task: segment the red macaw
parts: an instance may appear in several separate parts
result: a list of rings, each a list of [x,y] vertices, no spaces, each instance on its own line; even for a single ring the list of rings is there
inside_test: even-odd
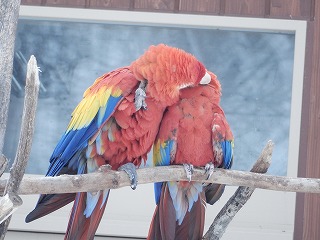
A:
[[[56,146],[50,159],[50,164],[46,176],[57,176],[63,174],[77,174],[90,173],[96,171],[103,165],[110,164],[113,170],[121,169],[126,171],[132,181],[132,188],[137,187],[135,168],[147,160],[147,154],[153,145],[165,108],[179,101],[180,90],[189,86],[209,83],[210,77],[205,68],[194,56],[179,49],[160,44],[156,46],[152,46],[140,57],[129,66],[112,71],[98,78],[85,92],[82,100],[75,109],[67,129]],[[27,223],[52,212],[73,201],[74,203],[69,221],[65,239],[93,239],[94,235],[102,217],[107,201],[109,193],[109,189],[96,192],[41,195],[35,208],[26,218]]]
[[[224,113],[219,104],[220,102],[221,89],[219,81],[213,73],[209,73],[211,77],[211,81],[208,85],[185,89],[181,91],[180,100],[175,104],[169,107],[163,117],[160,127],[153,149],[153,157],[154,165],[158,166],[163,165],[184,165],[187,172],[187,176],[191,180],[193,166],[198,167],[205,167],[208,177],[212,174],[214,167],[226,168],[230,168],[233,160],[233,135],[228,124]],[[170,239],[201,239],[203,234],[204,227],[206,202],[212,204],[219,199],[224,190],[224,185],[214,184],[210,184],[206,186],[199,182],[188,181],[173,182],[155,183],[155,199],[157,204],[150,227],[147,239],[153,240]]]

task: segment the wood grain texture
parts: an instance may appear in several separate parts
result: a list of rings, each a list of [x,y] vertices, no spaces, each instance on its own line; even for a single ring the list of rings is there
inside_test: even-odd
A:
[[[15,38],[19,14],[20,2],[19,0],[13,1],[7,1],[1,2],[0,7],[0,87],[0,140],[0,154],[2,154],[4,143],[4,138],[6,130],[8,117],[8,112],[10,100],[11,84],[13,65]]]
[[[86,4],[86,0],[53,0],[46,0],[44,4],[44,5],[48,6],[61,7],[68,7],[81,8],[85,8]]]
[[[311,15],[312,4],[313,0],[270,0],[270,17],[274,18],[278,18],[299,19],[304,19],[309,20]]]
[[[306,177],[306,159],[308,159],[308,142],[309,122],[310,100],[311,81],[312,71],[312,62],[313,44],[314,22],[308,22],[307,26],[306,49],[305,55],[304,78],[303,90],[302,105],[301,117],[300,138],[300,146],[299,153],[298,176],[300,177]],[[294,240],[301,240],[303,233],[303,224],[304,204],[305,194],[299,192],[296,197],[295,219],[294,230]]]
[[[39,5],[59,7],[89,8],[102,9],[110,9],[131,10],[155,12],[172,12],[191,13],[202,14],[221,15],[245,17],[261,17],[291,19],[299,19],[312,20],[314,14],[312,12],[315,0],[197,0],[117,0],[22,0],[20,4],[27,5]]]
[[[181,0],[180,3],[180,7],[179,11],[181,12],[194,13],[207,14],[211,14],[218,15],[220,12],[220,0],[201,0],[197,1],[191,0]]]
[[[17,192],[19,195],[42,194],[66,193],[81,192],[94,192],[103,189],[116,189],[127,186],[131,186],[131,182],[125,171],[114,171],[109,168],[101,170],[105,166],[96,172],[88,174],[72,175],[63,175],[52,177],[38,177],[36,178],[24,177]],[[224,184],[232,186],[244,186],[252,188],[258,188],[276,191],[289,192],[304,192],[320,194],[320,179],[302,178],[298,178],[282,176],[278,176],[234,170],[229,170],[218,168],[214,170],[212,175],[208,180],[204,168],[195,168],[192,177],[192,181],[197,181],[207,183]],[[144,184],[148,184],[156,182],[173,181],[188,181],[184,167],[180,165],[171,165],[169,166],[160,166],[137,169],[137,173],[139,181],[139,185]],[[7,179],[0,179],[0,192],[2,195],[7,183]]]
[[[120,9],[124,10],[125,9],[129,10],[133,5],[134,1],[132,0],[90,0],[89,2],[88,0],[87,6],[88,8],[103,9]]]
[[[16,207],[22,205],[22,200],[17,194],[21,181],[24,175],[28,160],[30,155],[34,130],[34,126],[38,99],[38,95],[40,83],[39,78],[39,72],[36,60],[34,56],[31,56],[29,61],[27,65],[27,71],[25,91],[25,95],[24,104],[21,127],[18,146],[15,158],[12,166],[10,169],[10,175],[5,188],[4,194],[8,196],[11,202],[7,206],[8,208],[4,211],[0,217],[1,221],[6,220],[0,224],[0,239],[4,239],[8,227],[11,219],[11,215],[16,209]]]
[[[171,11],[170,12],[174,11],[175,4],[175,0],[135,0],[134,9],[136,10],[140,10],[155,11],[159,11],[159,10],[167,12],[167,11]]]
[[[311,77],[309,115],[308,143],[306,169],[306,176],[309,177],[320,178],[320,150],[319,146],[320,144],[320,103],[320,64],[319,60],[320,56],[320,2],[315,0],[315,20],[310,25],[313,29],[313,43],[312,50]],[[303,222],[303,240],[314,239],[320,239],[320,230],[319,226],[320,216],[320,194],[305,194],[304,203],[304,207]]]
[[[38,6],[42,4],[43,0],[21,0],[21,4],[24,5],[33,5]]]
[[[247,16],[254,17],[264,17],[265,15],[265,0],[236,0],[238,1],[230,0],[226,0],[225,3],[225,15],[234,16],[242,16],[249,17]]]

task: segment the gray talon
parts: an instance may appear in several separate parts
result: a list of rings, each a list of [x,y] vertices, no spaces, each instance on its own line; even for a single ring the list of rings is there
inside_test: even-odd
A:
[[[212,175],[215,168],[213,163],[211,161],[209,164],[208,162],[205,166],[205,174],[207,174],[207,176],[206,180],[208,180],[211,176]]]
[[[186,172],[187,177],[189,180],[190,183],[191,179],[191,178],[194,171],[194,168],[192,164],[183,164],[184,168]]]
[[[131,182],[131,187],[134,191],[135,190],[137,186],[138,178],[135,165],[132,163],[127,163],[123,165],[117,170],[121,171],[122,171],[122,170],[126,172],[129,177],[129,178]]]
[[[147,105],[145,101],[146,95],[146,88],[147,82],[148,81],[144,80],[142,81],[141,81],[138,88],[136,89],[135,94],[135,105],[136,111],[140,110],[142,108],[146,110],[147,109]]]
[[[103,165],[101,165],[98,170],[100,172],[105,172],[109,170],[111,170],[112,166],[111,168],[111,165],[107,164]]]

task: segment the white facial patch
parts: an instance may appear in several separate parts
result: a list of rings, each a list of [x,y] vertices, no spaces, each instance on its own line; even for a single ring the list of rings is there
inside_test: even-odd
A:
[[[204,85],[210,83],[211,79],[211,76],[206,72],[206,73],[202,79],[201,78],[200,84]]]
[[[193,85],[193,83],[187,83],[189,84],[185,83],[187,84],[183,84],[179,86],[179,89],[183,89]]]

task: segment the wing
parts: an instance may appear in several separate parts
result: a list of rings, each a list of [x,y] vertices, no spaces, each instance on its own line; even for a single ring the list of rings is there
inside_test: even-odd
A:
[[[79,161],[78,161],[83,149],[87,147],[90,140],[110,117],[122,99],[134,89],[139,82],[136,80],[128,68],[121,68],[104,75],[96,80],[92,86],[87,89],[82,100],[75,109],[66,131],[58,143],[51,156],[49,168],[46,175],[49,176],[55,176],[59,174],[63,167],[68,167],[69,169],[78,170]]]
[[[164,140],[158,139],[154,145],[153,148],[153,162],[154,166],[169,166],[172,158],[173,160],[176,152],[176,141],[172,138],[168,138],[170,139]],[[155,198],[156,204],[159,204],[162,186],[164,184],[161,182],[157,182],[159,183],[154,183],[154,188]]]
[[[232,132],[223,112],[219,113],[217,111],[214,115],[212,125],[212,143],[214,155],[214,159],[215,166],[222,168],[228,169],[231,168],[233,160],[233,145],[234,145]]]
[[[56,146],[50,159],[50,164],[46,176],[55,176],[63,174],[80,174],[94,171],[103,163],[96,158],[89,158],[86,155],[86,150],[91,141],[93,141],[99,131],[112,115],[115,110],[122,100],[136,88],[139,83],[128,68],[121,68],[106,74],[97,79],[92,86],[87,89],[82,100],[75,109],[67,129]],[[71,202],[75,199],[76,194],[51,194],[47,195],[40,195],[36,208],[27,216],[26,221],[27,223],[52,212]],[[89,196],[80,198],[91,202],[85,210],[91,214],[98,201],[102,201],[104,205],[107,198],[107,194],[99,194],[92,198]],[[82,209],[84,205],[80,204]],[[76,212],[76,208],[72,211]],[[84,201],[77,201],[81,203]]]
[[[212,124],[212,143],[214,155],[214,165],[219,168],[230,169],[232,165],[233,161],[233,150],[234,144],[233,135],[231,131],[230,127],[221,108],[220,110],[215,113]],[[205,187],[205,194],[207,203],[212,205],[218,200],[219,200],[225,189],[225,185],[221,184],[210,184]]]

